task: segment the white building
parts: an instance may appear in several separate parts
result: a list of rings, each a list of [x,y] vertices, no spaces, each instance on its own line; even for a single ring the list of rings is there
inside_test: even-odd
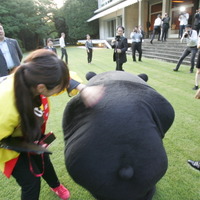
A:
[[[115,35],[117,26],[121,25],[125,27],[125,36],[128,38],[135,25],[136,26],[141,25],[146,33],[147,38],[149,34],[153,29],[153,24],[157,14],[161,14],[163,17],[166,12],[171,18],[170,22],[169,37],[173,37],[178,38],[179,27],[179,23],[178,18],[181,12],[181,9],[185,9],[190,15],[189,22],[192,25],[193,21],[194,12],[195,13],[199,6],[199,0],[98,0],[98,9],[94,12],[94,16],[86,21],[90,22],[94,20],[99,20],[99,33],[100,39],[104,39],[108,40],[112,39]],[[147,26],[150,25],[150,27]]]

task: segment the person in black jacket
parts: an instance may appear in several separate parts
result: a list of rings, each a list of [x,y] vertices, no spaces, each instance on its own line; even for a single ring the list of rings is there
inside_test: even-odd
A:
[[[43,48],[53,51],[56,55],[57,54],[57,50],[56,49],[53,45],[53,40],[50,38],[48,38],[47,41],[47,46]]]
[[[197,32],[197,34],[199,34],[200,26],[200,7],[196,12],[194,16],[194,28]]]
[[[164,40],[165,42],[167,37],[169,26],[170,18],[166,12],[165,15],[162,19],[162,34],[161,39],[163,43]]]
[[[0,77],[6,76],[12,73],[17,66],[19,66],[23,56],[21,49],[18,44],[17,40],[10,38],[5,37],[5,32],[2,24],[0,24]]]
[[[115,39],[116,40],[113,40],[111,44],[114,49],[113,60],[114,61],[116,62],[116,70],[123,71],[125,71],[122,68],[123,63],[125,63],[127,61],[126,52],[128,48],[127,37],[126,39],[123,35],[124,31],[124,27],[122,26],[118,26],[117,29],[117,33]]]

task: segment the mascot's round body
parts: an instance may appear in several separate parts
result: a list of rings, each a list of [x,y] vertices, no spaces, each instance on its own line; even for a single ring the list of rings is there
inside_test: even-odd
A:
[[[88,86],[97,85],[104,85],[106,89],[104,96],[98,104],[92,108],[86,108],[83,103],[79,95],[73,98],[68,104],[65,110],[63,120],[63,126],[65,141],[65,150],[66,166],[69,173],[76,182],[91,192],[94,197],[99,200],[151,200],[155,190],[155,186],[165,173],[168,165],[166,152],[163,146],[162,139],[172,124],[174,119],[174,110],[168,101],[149,86],[139,77],[125,72],[116,71],[112,72],[106,72],[95,76],[88,82]]]

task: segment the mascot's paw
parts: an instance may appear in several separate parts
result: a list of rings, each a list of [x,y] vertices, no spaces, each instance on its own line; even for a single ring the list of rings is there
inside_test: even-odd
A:
[[[88,72],[86,75],[86,80],[88,80],[88,81],[97,74],[94,72]]]
[[[128,166],[124,167],[119,170],[119,174],[120,178],[124,180],[128,180],[132,178],[134,174],[134,171],[132,167],[131,166]]]
[[[139,74],[138,77],[139,77],[145,81],[146,83],[148,80],[148,75],[144,74]]]

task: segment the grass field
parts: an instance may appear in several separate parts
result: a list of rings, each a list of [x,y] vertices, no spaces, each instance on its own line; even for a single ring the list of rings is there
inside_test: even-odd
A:
[[[193,98],[196,92],[192,90],[195,74],[189,74],[189,66],[181,66],[180,72],[173,72],[172,70],[175,66],[175,64],[152,59],[142,58],[143,62],[132,62],[131,56],[128,56],[128,61],[123,67],[125,71],[135,74],[146,73],[149,77],[148,84],[155,89],[167,99],[173,105],[175,112],[175,121],[163,140],[166,151],[168,155],[169,165],[168,170],[164,177],[157,183],[157,190],[153,200],[200,200],[200,173],[191,168],[187,163],[187,159],[200,160],[200,125],[199,121],[200,115],[200,101]],[[67,173],[64,163],[63,150],[63,136],[61,126],[63,111],[67,103],[70,99],[67,94],[63,94],[56,97],[51,97],[51,114],[48,122],[47,131],[52,131],[56,134],[57,138],[50,148],[53,153],[51,158],[61,182],[68,187],[71,193],[71,200],[94,200],[94,198],[85,190],[74,182]],[[115,70],[115,64],[112,60],[112,55],[113,51],[108,49],[95,49],[94,52],[92,64],[87,64],[85,48],[68,47],[69,66],[70,70],[74,71],[80,76],[84,83],[86,83],[85,74],[89,71],[93,71],[97,73],[108,71]],[[0,173],[0,200],[20,200],[20,189],[13,178],[7,179]],[[49,189],[46,183],[42,181],[40,200],[56,200],[58,199]]]

